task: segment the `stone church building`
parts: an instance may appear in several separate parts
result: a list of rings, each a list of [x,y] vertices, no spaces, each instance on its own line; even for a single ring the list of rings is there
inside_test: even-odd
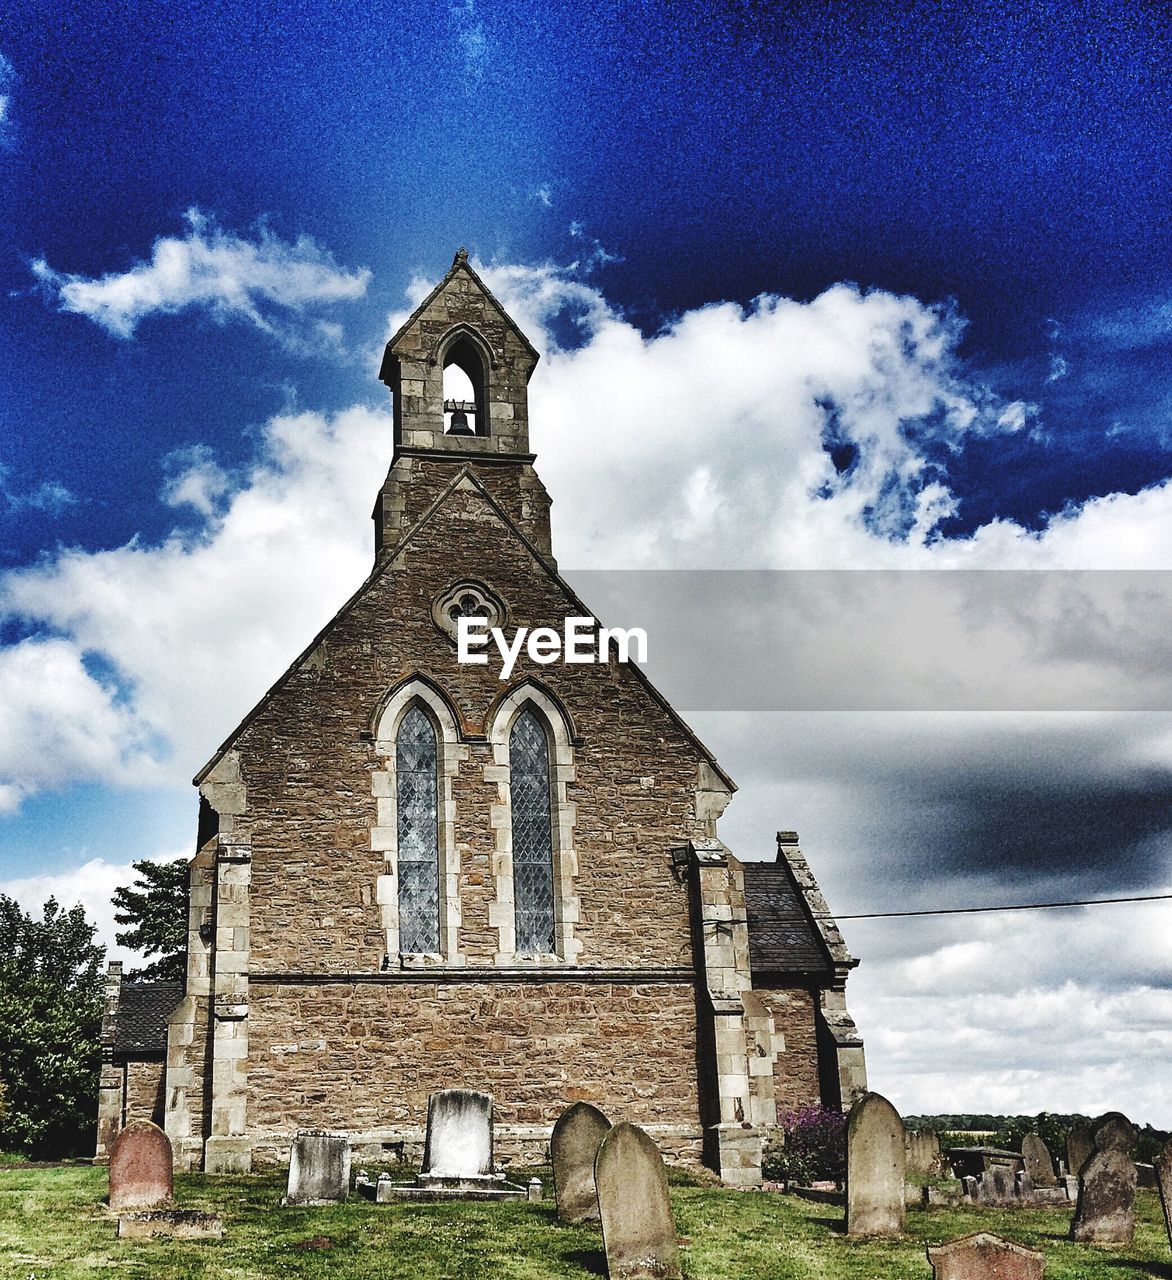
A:
[[[298,1128],[345,1129],[362,1159],[418,1154],[431,1091],[466,1086],[494,1094],[498,1158],[540,1159],[559,1112],[579,1098],[646,1128],[671,1160],[705,1162],[733,1185],[759,1182],[762,1141],[782,1110],[813,1101],[844,1107],[866,1086],[862,1042],[844,1004],[851,959],[791,831],[778,834],[776,861],[740,861],[719,841],[716,824],[735,787],[708,749],[613,643],[600,664],[536,663],[523,652],[507,682],[497,667],[457,661],[457,619],[467,614],[504,629],[551,626],[591,613],[558,574],[550,536],[550,501],[530,453],[526,389],[539,355],[459,252],[445,277],[389,342],[380,376],[393,393],[394,455],[374,507],[375,562],[368,578],[200,771],[198,850],[191,864],[186,989],[161,991],[110,974],[97,1158],[126,1119],[154,1116],[172,1137],[178,1167],[233,1173],[285,1159]]]

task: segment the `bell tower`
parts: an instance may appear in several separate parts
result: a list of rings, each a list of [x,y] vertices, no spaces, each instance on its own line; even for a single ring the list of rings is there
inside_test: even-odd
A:
[[[380,558],[398,542],[425,507],[453,478],[458,467],[468,466],[550,563],[549,498],[534,470],[529,445],[527,386],[540,355],[470,265],[466,249],[459,249],[446,275],[387,343],[379,376],[393,396],[394,453],[389,473],[375,506],[376,556]]]
[[[387,344],[379,378],[390,388],[394,399],[395,453],[424,450],[467,456],[471,454],[525,455],[529,454],[527,384],[540,356],[469,264],[466,250],[458,250],[448,273]]]

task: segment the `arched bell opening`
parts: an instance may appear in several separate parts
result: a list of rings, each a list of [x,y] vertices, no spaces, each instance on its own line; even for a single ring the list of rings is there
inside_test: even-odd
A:
[[[473,340],[466,335],[461,335],[446,348],[443,360],[443,414],[445,435],[487,436],[488,432],[486,405],[486,371],[482,354]]]

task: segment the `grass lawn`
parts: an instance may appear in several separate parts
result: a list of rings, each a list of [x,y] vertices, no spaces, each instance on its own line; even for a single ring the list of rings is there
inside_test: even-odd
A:
[[[116,1241],[113,1220],[100,1202],[106,1191],[106,1170],[87,1166],[51,1167],[0,1166],[0,1276],[17,1280],[74,1280],[81,1277],[141,1276],[146,1280],[208,1280],[328,1277],[332,1280],[586,1280],[606,1273],[598,1230],[559,1225],[551,1203],[376,1205],[358,1199],[337,1208],[279,1209],[285,1181],[279,1175],[242,1178],[178,1177],[176,1191],[181,1206],[216,1211],[224,1216],[225,1239],[213,1242]],[[925,1247],[977,1229],[994,1230],[1047,1253],[1047,1280],[1117,1280],[1128,1275],[1172,1279],[1172,1258],[1155,1192],[1139,1193],[1137,1242],[1129,1251],[1074,1245],[1066,1239],[1070,1211],[1044,1210],[1012,1213],[993,1209],[912,1211],[906,1238],[897,1242],[850,1242],[841,1232],[841,1209],[775,1193],[742,1193],[676,1183],[671,1190],[688,1280],[929,1280]]]

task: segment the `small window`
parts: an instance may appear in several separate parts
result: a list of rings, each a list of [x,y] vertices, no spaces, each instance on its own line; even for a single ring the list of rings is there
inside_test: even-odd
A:
[[[517,718],[510,733],[510,796],[517,954],[530,956],[554,953],[555,946],[554,898],[549,749],[547,735],[533,711],[526,709]]]
[[[436,733],[427,715],[415,704],[402,719],[396,740],[397,854],[400,952],[404,954],[439,952],[439,856],[437,748]]]

